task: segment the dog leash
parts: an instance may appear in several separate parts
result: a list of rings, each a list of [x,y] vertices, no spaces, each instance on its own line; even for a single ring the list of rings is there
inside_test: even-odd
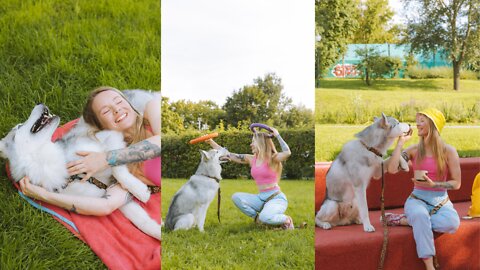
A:
[[[217,206],[217,215],[219,223],[221,223],[220,213],[221,197],[221,190],[219,185],[218,191]]]
[[[378,270],[382,270],[384,266],[384,263],[386,255],[388,242],[388,229],[385,215],[384,194],[385,185],[384,174],[384,163],[382,160],[381,167],[382,176],[381,187],[381,214],[382,218],[383,236],[383,241],[381,253],[380,260],[378,267]]]

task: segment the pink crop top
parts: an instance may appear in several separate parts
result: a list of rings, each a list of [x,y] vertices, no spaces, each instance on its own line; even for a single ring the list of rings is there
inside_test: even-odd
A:
[[[161,186],[161,157],[157,157],[152,159],[146,160],[143,163],[143,172],[145,177],[151,181],[156,186]],[[147,125],[144,127],[151,132],[152,132],[151,126]]]
[[[435,182],[444,182],[446,181],[448,172],[448,167],[445,173],[445,175],[442,179],[438,179],[437,172],[436,160],[432,157],[425,157],[422,162],[421,164],[417,164],[415,158],[412,159],[412,166],[413,170],[424,170],[428,171],[428,177],[431,179]],[[413,188],[418,190],[437,191],[446,191],[446,189],[442,188],[434,188],[426,187],[416,186]]]
[[[255,155],[251,161],[251,174],[261,193],[262,192],[274,190],[279,190],[279,186],[273,184],[277,184],[279,180],[279,177],[275,171],[270,168],[268,162],[263,162],[261,165],[257,166],[256,163],[256,158]],[[261,187],[266,185],[271,185],[273,186],[263,189]]]

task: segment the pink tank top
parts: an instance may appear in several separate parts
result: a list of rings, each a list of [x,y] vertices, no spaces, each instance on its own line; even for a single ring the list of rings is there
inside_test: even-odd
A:
[[[161,186],[161,157],[157,157],[152,159],[144,161],[143,164],[143,172],[146,178],[147,178],[156,186]],[[147,126],[144,127],[151,132],[153,132],[152,131],[151,127],[147,125]]]
[[[437,170],[436,161],[433,157],[425,157],[422,162],[423,163],[417,164],[416,162],[416,158],[412,158],[412,166],[413,170],[424,170],[428,171],[428,177],[434,181],[435,182],[445,182],[447,177],[448,171],[448,167],[445,173],[445,176],[440,179],[439,178],[437,174]],[[426,187],[416,186],[413,188],[418,190],[437,191],[446,191],[446,189],[442,188],[434,188]]]
[[[256,183],[259,188],[260,192],[262,192],[274,190],[279,190],[278,184],[272,187],[264,189],[261,189],[261,186],[266,185],[270,185],[278,183],[279,177],[275,171],[270,168],[268,162],[264,162],[258,166],[257,167],[256,160],[257,160],[255,156],[254,156],[251,162],[251,174]]]

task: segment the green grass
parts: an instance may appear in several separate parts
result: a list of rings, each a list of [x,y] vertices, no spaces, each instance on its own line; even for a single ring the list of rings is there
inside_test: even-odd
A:
[[[366,126],[348,125],[325,125],[317,124],[315,128],[316,130],[315,145],[316,149],[315,156],[315,161],[332,161],[338,154],[341,150],[341,147],[349,140],[355,139],[354,134],[362,130]],[[476,157],[480,156],[480,142],[479,138],[480,130],[480,126],[468,128],[457,126],[446,126],[442,132],[442,137],[446,143],[454,146],[457,150],[460,157]],[[414,133],[412,139],[405,144],[405,147],[418,142],[418,138],[416,135],[416,130],[414,127]],[[389,152],[390,153],[395,145],[394,143]]]
[[[109,85],[120,89],[135,88],[159,90],[160,86],[160,0],[100,0],[96,1],[54,0],[36,1],[2,0],[0,6],[0,116],[0,137],[2,137],[16,124],[25,121],[36,102],[42,102],[48,105],[54,114],[61,116],[62,124],[79,116],[89,91],[101,85]],[[106,269],[103,264],[87,245],[74,237],[69,231],[48,215],[34,208],[21,199],[5,175],[5,162],[0,160],[0,200],[2,204],[0,208],[0,269]]]
[[[416,112],[427,107],[435,107],[443,111],[448,123],[480,123],[480,80],[460,80],[461,91],[452,91],[453,80],[449,79],[428,79],[418,80],[402,79],[380,80],[370,87],[366,86],[363,81],[355,79],[327,79],[321,81],[321,88],[316,89],[316,124],[364,124],[371,120],[382,112],[395,117],[401,121],[414,121]]]
[[[208,211],[205,226],[205,232],[201,233],[196,229],[185,231],[162,231],[162,268],[167,269],[313,269],[314,261],[314,182],[299,180],[282,180],[280,184],[289,201],[289,205],[286,214],[292,216],[295,224],[305,221],[309,222],[307,229],[300,229],[292,231],[283,231],[268,229],[254,225],[252,219],[244,215],[236,208],[231,200],[231,195],[235,192],[244,192],[257,193],[256,186],[252,180],[222,180],[221,184],[222,204],[221,209],[222,223],[218,224],[215,198]],[[187,180],[171,179],[162,179],[162,216],[165,218],[173,194],[184,184]]]

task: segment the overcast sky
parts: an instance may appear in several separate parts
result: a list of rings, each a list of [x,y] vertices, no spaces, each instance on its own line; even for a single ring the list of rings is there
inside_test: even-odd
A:
[[[221,106],[232,92],[252,83],[254,78],[263,77],[266,73],[273,72],[282,79],[285,94],[293,99],[295,104],[302,104],[312,109],[314,108],[314,0],[295,1],[283,0],[244,0],[240,1],[222,0],[207,0],[203,1],[187,0],[164,0],[162,6],[162,94],[174,100],[185,99],[194,101],[211,99]]]

